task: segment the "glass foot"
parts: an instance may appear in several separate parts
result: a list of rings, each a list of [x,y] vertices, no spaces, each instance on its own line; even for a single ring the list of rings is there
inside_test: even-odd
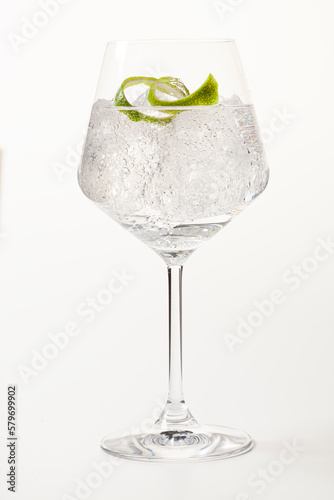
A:
[[[107,452],[118,457],[131,460],[165,462],[196,462],[225,459],[246,453],[253,447],[253,442],[249,435],[244,432],[229,428],[218,426],[194,424],[183,428],[179,425],[164,429],[159,425],[153,426],[150,432],[142,434],[117,433],[106,436],[101,443],[101,447]]]

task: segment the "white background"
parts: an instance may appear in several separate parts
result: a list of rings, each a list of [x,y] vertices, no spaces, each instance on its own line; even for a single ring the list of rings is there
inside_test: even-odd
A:
[[[2,151],[0,253],[1,360],[0,475],[1,498],[28,500],[118,499],[261,500],[331,500],[334,494],[333,311],[334,253],[322,253],[322,263],[311,259],[320,239],[334,239],[333,214],[333,8],[329,0],[222,0],[190,0],[64,1],[57,14],[16,49],[8,34],[20,35],[24,18],[33,19],[41,9],[37,0],[1,1],[1,131],[0,146]],[[248,431],[258,444],[250,454],[227,461],[206,464],[164,465],[124,462],[107,471],[105,479],[95,472],[109,458],[97,446],[101,437],[112,431],[147,425],[167,394],[167,295],[165,269],[161,259],[92,206],[79,191],[76,180],[76,159],[66,158],[70,149],[78,150],[86,127],[107,39],[148,38],[157,37],[231,37],[237,40],[263,132],[271,170],[271,180],[264,194],[218,236],[196,252],[185,268],[184,331],[185,392],[191,409],[200,421],[237,427]],[[16,496],[6,490],[7,457],[6,442],[6,385],[18,385],[18,486]],[[89,324],[77,314],[77,306],[106,287],[114,270],[130,273],[133,279]],[[17,369],[21,365],[31,368],[32,350],[41,352],[50,341],[49,334],[63,331],[68,322],[77,322],[81,331],[39,371],[24,381]],[[267,300],[274,289],[280,289],[285,300],[241,342],[229,350],[224,333],[237,334],[237,326],[257,309],[253,302]],[[278,464],[287,441],[301,448],[289,465]],[[306,267],[298,283],[290,280],[294,264]],[[254,486],[261,468],[268,470],[267,480]],[[68,167],[61,180],[54,170],[57,163]],[[81,479],[90,489],[75,491]],[[275,120],[279,113],[288,114],[284,121]]]

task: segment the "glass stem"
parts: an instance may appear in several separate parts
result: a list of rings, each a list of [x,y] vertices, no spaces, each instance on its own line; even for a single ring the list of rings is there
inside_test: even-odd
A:
[[[182,376],[182,280],[183,266],[168,266],[168,282],[169,304],[169,382],[168,403],[174,405],[184,404]]]
[[[167,403],[159,418],[156,422],[156,426],[160,427],[161,430],[172,432],[181,430],[190,425],[196,425],[197,423],[193,417],[184,401],[182,377],[182,277],[183,267],[179,265],[168,265],[168,281],[169,303],[169,387]]]
[[[162,430],[171,432],[178,431],[191,425],[196,425],[196,421],[191,414],[184,401],[182,382],[182,275],[183,267],[179,265],[168,266],[169,309],[169,386],[168,399],[165,408],[156,423]]]

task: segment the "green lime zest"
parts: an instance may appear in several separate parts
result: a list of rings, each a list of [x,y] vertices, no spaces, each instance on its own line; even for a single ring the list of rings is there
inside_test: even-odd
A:
[[[179,100],[189,96],[189,91],[182,81],[176,78],[167,76],[158,79],[150,85],[150,91],[154,86],[154,89],[159,91],[167,95],[174,97]],[[168,101],[169,103],[174,101]]]
[[[176,78],[167,76],[158,79],[149,77],[132,77],[125,79],[116,94],[114,101],[115,106],[134,107],[127,98],[125,94],[126,89],[135,85],[143,84],[149,87],[147,99],[150,106],[178,106],[211,105],[218,103],[218,84],[211,73],[202,86],[191,94],[182,81]],[[124,113],[133,121],[139,121],[143,120],[152,123],[165,124],[170,122],[174,115],[182,111],[165,110],[165,116],[157,117],[134,110],[119,110]],[[175,98],[170,100],[161,97],[167,97]]]
[[[154,106],[182,106],[205,105],[211,105],[218,104],[218,84],[212,74],[210,73],[206,81],[202,85],[201,87],[191,94],[173,101],[159,99],[156,94],[156,90],[160,90],[160,81],[164,79],[159,79],[151,85],[149,90],[148,99],[149,103]]]
[[[157,81],[157,78],[143,77],[131,77],[124,80],[121,86],[118,90],[115,97],[114,102],[115,105],[118,106],[132,107],[132,104],[128,100],[125,95],[125,90],[130,87],[135,85],[142,84],[149,86],[149,87]],[[154,118],[143,114],[137,111],[121,111],[125,114],[133,121],[139,121],[143,120],[150,121],[155,121]]]

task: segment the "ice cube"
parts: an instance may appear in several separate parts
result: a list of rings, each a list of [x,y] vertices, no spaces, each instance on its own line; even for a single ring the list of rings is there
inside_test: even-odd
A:
[[[147,89],[147,90],[138,96],[133,103],[133,106],[151,106],[148,100],[149,89]]]
[[[148,98],[149,89],[143,93],[133,102],[133,106],[140,107],[144,108],[140,110],[141,113],[149,117],[165,119],[166,118],[170,118],[170,115],[154,109],[154,106],[153,106],[149,103]],[[146,109],[146,108],[147,107],[151,107],[153,111]]]
[[[229,98],[226,98],[222,100],[222,104],[233,106],[242,106],[243,104],[243,103],[239,96],[235,95],[233,95]]]

